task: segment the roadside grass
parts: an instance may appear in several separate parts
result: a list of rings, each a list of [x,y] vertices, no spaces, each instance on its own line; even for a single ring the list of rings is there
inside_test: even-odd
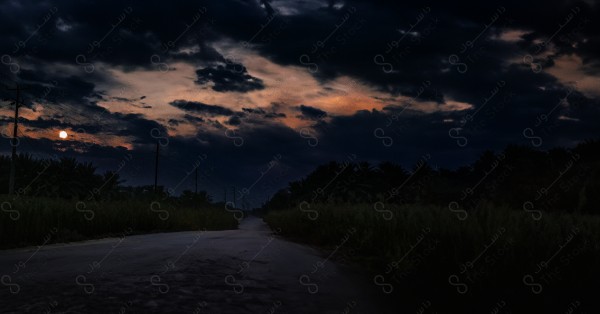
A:
[[[444,313],[451,312],[498,312],[531,310],[535,311],[566,312],[574,306],[583,309],[597,309],[597,285],[600,279],[600,217],[596,216],[564,213],[544,213],[538,221],[529,213],[490,205],[469,213],[463,221],[463,213],[433,206],[379,206],[375,208],[373,204],[337,205],[313,204],[309,207],[268,212],[264,218],[271,228],[294,240],[320,246],[345,257],[351,256],[350,261],[368,270],[372,277],[372,285],[400,308],[418,312],[426,304],[427,311]]]
[[[216,230],[237,229],[238,222],[233,215],[222,208],[214,206],[205,206],[201,208],[195,208],[178,204],[169,200],[158,202],[147,200],[93,202],[89,201],[82,202],[51,198],[27,197],[12,198],[8,196],[0,196],[1,209],[0,214],[0,248],[10,248],[49,243],[69,242],[113,236],[146,233],[197,230]]]

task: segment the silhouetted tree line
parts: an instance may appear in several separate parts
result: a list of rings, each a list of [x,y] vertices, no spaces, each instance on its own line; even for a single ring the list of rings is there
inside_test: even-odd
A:
[[[118,173],[107,171],[99,175],[97,169],[92,163],[79,162],[73,158],[47,159],[35,158],[28,154],[18,154],[16,162],[16,176],[15,193],[19,196],[27,196],[48,197],[95,201],[138,199],[149,199],[176,200],[178,204],[187,205],[201,205],[212,203],[212,197],[205,191],[195,193],[187,190],[182,192],[178,197],[168,195],[160,185],[155,193],[153,186],[123,186],[123,182]],[[11,157],[4,155],[0,155],[0,194],[8,194]]]
[[[453,210],[469,210],[490,204],[509,207],[534,213],[538,211],[560,211],[592,213],[600,213],[600,140],[582,142],[573,149],[557,148],[545,151],[522,146],[510,146],[500,153],[486,151],[473,164],[453,170],[438,168],[429,164],[430,155],[425,155],[409,170],[388,161],[375,166],[365,162],[333,162],[320,166],[304,179],[290,183],[288,187],[279,191],[262,207],[261,211],[278,210],[294,207],[309,209],[310,204],[317,203],[341,204],[346,203],[372,203],[374,209],[405,204],[430,204],[446,206]]]
[[[67,198],[84,198],[94,194],[94,198],[101,197],[109,197],[118,192],[118,186],[121,182],[118,174],[107,172],[101,175],[96,173],[96,168],[90,163],[82,163],[73,158],[49,159],[43,159],[35,158],[28,154],[18,154],[16,161],[15,190],[18,195]],[[8,193],[10,166],[11,160],[10,156],[1,155],[0,160],[0,191],[4,194]]]

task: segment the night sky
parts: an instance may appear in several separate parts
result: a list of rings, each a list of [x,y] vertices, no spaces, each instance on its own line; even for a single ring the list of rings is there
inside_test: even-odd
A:
[[[600,3],[593,1],[513,1],[458,4],[451,1],[425,2],[377,1],[252,1],[50,1],[1,1],[0,80],[1,153],[9,154],[15,92],[6,90],[18,84],[24,88],[18,151],[42,158],[72,157],[98,165],[101,170],[118,171],[127,185],[151,185],[154,177],[154,153],[157,141],[161,144],[159,183],[177,194],[194,186],[192,168],[200,166],[199,188],[222,200],[225,186],[236,186],[253,205],[259,205],[277,190],[328,161],[395,161],[408,168],[427,155],[431,164],[451,168],[472,162],[486,149],[499,150],[513,143],[546,149],[558,146],[569,147],[600,135]],[[68,133],[66,140],[58,137],[62,130]]]

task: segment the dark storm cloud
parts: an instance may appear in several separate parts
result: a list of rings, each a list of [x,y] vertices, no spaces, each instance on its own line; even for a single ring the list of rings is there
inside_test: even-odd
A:
[[[62,157],[75,156],[80,159],[85,160],[90,160],[97,164],[97,163],[108,160],[116,160],[130,152],[124,147],[116,147],[102,146],[94,143],[72,142],[76,144],[73,146],[68,146],[63,143],[43,138],[38,139],[34,139],[27,137],[21,137],[18,149],[34,155],[44,155],[49,156],[53,154]],[[77,148],[85,148],[84,153],[76,151]],[[66,148],[63,152],[61,148]]]
[[[326,112],[320,109],[314,107],[303,105],[301,105],[295,108],[302,113],[298,117],[302,119],[317,120],[321,119],[327,116]]]
[[[314,126],[315,133],[300,132],[304,140],[325,156],[337,156],[341,153],[355,153],[360,160],[375,162],[386,160],[394,160],[410,168],[424,153],[432,156],[432,163],[445,167],[455,167],[467,164],[477,158],[480,153],[486,149],[501,150],[508,145],[517,144],[530,146],[539,144],[522,135],[525,127],[534,130],[542,148],[550,148],[558,146],[570,146],[586,138],[593,138],[600,133],[600,126],[592,123],[556,119],[539,122],[539,115],[534,109],[528,110],[520,107],[516,94],[508,91],[498,94],[497,99],[484,108],[470,121],[466,112],[440,112],[429,114],[402,108],[389,109],[386,111],[362,110],[351,116],[335,116],[328,121],[322,120]],[[572,95],[572,105],[587,107],[588,113],[593,114],[589,109],[600,104]],[[565,94],[558,91],[548,96],[546,100],[556,105]],[[514,111],[519,111],[525,117],[517,120],[513,118]],[[457,134],[449,131],[462,124],[461,132]],[[596,109],[589,121],[600,118]],[[564,108],[556,115],[569,114]],[[581,133],[590,135],[582,138]],[[580,120],[581,115],[573,115]],[[459,123],[466,118],[466,123]]]
[[[53,63],[60,63],[77,67],[79,73],[72,73],[84,80],[96,83],[100,72],[105,73],[114,66],[126,71],[142,68],[159,71],[173,68],[170,63],[181,61],[198,65],[230,62],[212,47],[212,43],[224,37],[218,25],[235,23],[256,24],[265,14],[256,1],[223,3],[210,1],[186,1],[143,3],[124,3],[115,0],[80,3],[63,0],[42,3],[28,0],[19,2],[5,1],[0,2],[0,11],[4,13],[0,23],[0,33],[3,39],[0,43],[0,53],[2,57],[0,72],[3,81],[19,82],[28,79],[26,71],[45,70],[48,81],[30,81],[31,84],[49,84],[58,76],[64,76],[63,69],[54,74],[47,66]],[[234,91],[254,90],[263,88],[261,81],[243,73],[216,72],[236,80]],[[216,81],[215,89],[224,91],[229,89]],[[242,65],[235,64],[234,71],[241,67],[245,71]]]
[[[242,111],[245,112],[255,114],[262,114],[262,115],[266,114],[265,110],[260,108],[242,108]]]
[[[537,135],[544,136],[544,144],[567,144],[599,133],[586,127],[598,113],[593,107],[597,100],[587,98],[576,92],[570,98],[577,97],[580,105],[554,112],[550,123],[535,128],[536,119],[549,112],[566,95],[568,88],[551,75],[532,71],[531,65],[521,61],[528,53],[545,68],[553,66],[555,58],[568,53],[576,53],[585,58],[594,49],[574,49],[573,45],[582,46],[598,38],[596,21],[590,22],[589,17],[598,13],[598,5],[593,8],[583,2],[566,3],[555,1],[541,5],[520,2],[475,4],[466,8],[449,3],[432,3],[428,6],[402,3],[350,1],[340,10],[320,10],[294,16],[282,35],[274,39],[270,44],[258,45],[258,49],[283,64],[302,65],[324,81],[343,74],[359,77],[394,95],[402,95],[413,98],[411,102],[432,100],[440,104],[451,99],[472,104],[473,110],[459,115],[478,113],[467,125],[462,125],[460,117],[456,117],[439,130],[438,140],[456,142],[447,135],[450,128],[460,128],[461,135],[471,138],[468,149],[503,145],[512,141],[529,142],[522,134],[524,129],[533,127]],[[551,43],[556,47],[549,58],[542,58],[541,54],[550,52],[550,45],[536,52],[533,39],[550,38],[575,8],[580,9],[569,26]],[[430,133],[429,115],[422,115],[410,126],[416,130],[427,126],[428,133],[415,133],[414,137],[436,148],[437,142],[417,135]],[[533,34],[516,43],[491,38],[511,30],[524,30]],[[495,14],[499,17],[496,22],[469,48],[462,52],[464,43],[472,42]],[[512,93],[509,105],[497,99],[486,101],[499,86],[501,94]],[[562,114],[574,115],[580,122],[558,120]],[[387,113],[397,120],[404,120],[403,113]],[[324,34],[332,34],[329,40],[323,44]],[[509,60],[516,60],[517,65],[508,66]],[[474,142],[477,138],[486,139],[478,144]],[[401,108],[407,104],[397,104]]]
[[[115,131],[111,131],[111,134],[128,137],[131,138],[131,143],[138,145],[146,145],[156,143],[156,141],[167,136],[167,130],[163,125],[155,121],[146,119],[142,114],[128,113],[127,114],[115,112],[116,113],[111,113],[114,118],[121,122],[120,127]]]
[[[447,2],[436,1],[426,5],[414,3],[395,3],[376,1],[348,1],[339,10],[320,8],[294,15],[277,17],[287,21],[287,26],[282,32],[265,43],[257,42],[255,47],[281,64],[301,65],[322,80],[329,80],[343,74],[362,78],[382,90],[395,95],[415,96],[420,85],[431,81],[437,92],[420,94],[419,99],[441,102],[450,99],[473,103],[481,98],[476,93],[483,94],[499,80],[509,81],[516,85],[525,82],[522,78],[531,72],[530,64],[522,63],[520,69],[505,77],[506,64],[510,59],[521,61],[529,52],[536,61],[551,65],[554,58],[574,51],[573,44],[582,47],[599,39],[597,30],[598,22],[589,20],[599,9],[597,5],[591,8],[590,4],[580,1],[569,2],[557,1],[533,3],[513,2],[472,4],[466,7]],[[546,59],[541,57],[544,52],[549,50],[550,45],[539,51],[534,51],[533,39],[542,39],[551,37],[574,9],[579,8],[572,21],[552,42],[558,50]],[[533,33],[530,39],[516,43],[493,39],[510,30],[521,30]],[[574,49],[584,57],[595,49],[589,48]],[[547,80],[548,75],[540,73],[535,81]],[[473,43],[472,47],[463,51],[463,43]],[[273,7],[284,6],[286,2],[275,2]],[[460,73],[464,66],[468,67],[466,73]],[[484,28],[495,17],[490,28]],[[239,41],[245,37],[240,34]]]
[[[598,6],[591,7],[584,1],[558,1],[527,3],[514,1],[499,3],[472,4],[466,7],[441,1],[430,2],[428,6],[412,3],[395,3],[375,1],[347,1],[342,9],[334,9],[323,2],[322,7],[303,11],[291,16],[275,15],[275,20],[269,26],[285,23],[286,27],[266,40],[259,39],[250,42],[274,59],[284,63],[299,65],[315,62],[320,65],[319,73],[326,76],[349,71],[353,73],[380,74],[372,58],[387,48],[387,44],[404,36],[398,30],[407,30],[423,13],[424,8],[429,7],[430,11],[413,30],[421,35],[404,37],[402,45],[387,58],[409,55],[411,60],[424,59],[438,55],[447,59],[447,55],[478,33],[482,26],[501,5],[508,10],[496,25],[532,30],[534,39],[542,35],[551,35],[570,9],[578,6],[582,10],[576,22],[598,10]],[[250,40],[260,25],[269,17],[268,10],[260,7],[258,1],[239,2],[235,1],[217,3],[208,1],[156,3],[150,6],[134,5],[128,6],[116,1],[77,3],[62,1],[32,5],[26,1],[17,6],[8,1],[3,4],[4,9],[12,13],[2,22],[6,37],[2,50],[8,53],[17,50],[13,57],[29,52],[45,59],[73,62],[81,52],[90,59],[126,66],[139,65],[152,67],[151,54],[171,58],[171,51],[201,43],[205,48],[194,54],[197,59],[225,61],[206,43],[226,35],[244,42]],[[598,36],[594,31],[599,22],[593,19],[577,32],[572,34],[570,29],[564,31],[563,38],[576,40],[586,37],[587,41],[579,45],[577,51],[591,58],[598,49]],[[18,44],[31,35],[31,27],[43,24],[41,28],[51,33],[51,37],[34,38],[34,43],[27,42],[21,49]],[[323,46],[315,46],[326,34],[331,33],[345,16],[350,16]],[[276,10],[280,7],[295,7],[291,1],[277,1],[271,5]],[[555,40],[564,49],[574,49],[564,40]],[[111,22],[119,21],[122,16],[124,20],[111,32]],[[212,28],[198,36],[197,32],[207,24]],[[435,20],[439,21],[425,34],[428,23]],[[168,18],[156,20],[156,11]],[[398,54],[408,47],[412,48],[410,53]],[[342,67],[350,62],[357,62],[354,67]],[[95,44],[108,33],[107,40]],[[299,60],[302,54],[308,55],[309,59]],[[190,30],[179,37],[193,21]],[[424,63],[439,66],[440,61]],[[85,53],[92,48],[101,52]],[[578,25],[573,21],[571,29]],[[489,34],[498,31],[491,29]]]
[[[265,87],[261,79],[253,77],[247,73],[247,69],[243,65],[234,63],[228,63],[224,65],[219,64],[213,67],[209,67],[202,69],[196,70],[197,78],[196,83],[202,85],[212,82],[213,84],[212,89],[219,92],[246,92],[264,89]]]
[[[102,125],[96,123],[82,124],[75,124],[51,118],[52,119],[44,119],[40,117],[34,120],[29,120],[20,116],[19,120],[22,125],[39,129],[48,129],[52,128],[67,129],[71,129],[75,130],[79,129],[83,129],[90,133],[98,133],[102,131]]]
[[[284,118],[287,116],[283,113],[267,113],[263,116],[266,118]]]
[[[89,81],[87,77],[82,77],[74,75],[64,75],[58,76],[53,73],[40,70],[21,69],[19,73],[20,77],[17,81],[25,88],[24,93],[25,94],[24,101],[27,106],[31,105],[32,101],[43,103],[60,104],[86,104],[103,97],[95,89],[95,84]],[[14,97],[14,92],[10,93],[5,90],[0,92],[8,97]],[[94,80],[106,81],[107,80],[98,75],[95,75]],[[12,80],[4,83],[5,85],[14,80]]]
[[[277,111],[280,109],[280,105],[276,105],[274,104],[270,106],[272,107],[267,108],[263,108],[259,107],[255,108],[242,108],[242,112],[250,115],[254,115],[259,117],[261,118],[268,119],[285,118],[287,114]]]
[[[214,105],[210,105],[199,102],[180,100],[176,100],[169,103],[170,105],[185,111],[214,116],[220,115],[223,116],[229,116],[234,113],[232,110],[222,106]]]
[[[194,123],[201,123],[206,121],[203,118],[194,116],[193,115],[185,114],[184,117],[187,121]]]
[[[169,119],[168,122],[169,126],[177,126],[181,123],[185,122],[186,121],[175,119]]]
[[[6,36],[4,51],[10,52],[20,40],[31,35],[26,25],[36,25],[50,17],[42,29],[53,29],[53,37],[38,44],[35,51],[40,58],[74,63],[78,51],[94,48],[105,53],[95,52],[84,61],[78,62],[83,70],[92,59],[126,67],[137,65],[160,69],[161,63],[176,58],[176,50],[201,45],[199,51],[186,55],[186,61],[227,62],[209,43],[224,36],[248,43],[273,60],[283,64],[304,66],[311,71],[316,68],[315,76],[326,79],[345,74],[360,77],[393,94],[409,95],[423,81],[430,80],[439,88],[436,101],[441,101],[444,94],[460,101],[472,101],[472,91],[484,89],[496,81],[488,73],[500,73],[507,58],[515,54],[514,44],[487,40],[491,36],[508,29],[522,29],[532,32],[520,45],[524,49],[531,49],[534,39],[552,35],[571,9],[579,7],[580,12],[552,43],[558,46],[559,54],[575,51],[591,64],[598,49],[597,19],[588,19],[599,8],[580,1],[568,2],[557,1],[534,3],[515,2],[472,4],[466,8],[439,1],[427,5],[370,1],[347,1],[343,7],[335,9],[324,2],[320,7],[297,6],[304,9],[293,15],[274,14],[274,20],[255,39],[251,40],[261,24],[267,21],[270,10],[259,6],[259,1],[220,3],[205,2],[157,4],[153,6],[132,5],[130,10],[122,4],[92,2],[85,5],[60,1],[54,6],[59,9],[54,14],[50,4],[16,7],[8,2],[3,5],[14,14],[4,22]],[[212,81],[214,90],[243,92],[265,88],[262,83],[248,74],[242,65],[228,62],[224,65],[211,65],[199,71],[198,80],[202,84]],[[459,55],[459,64],[469,58],[467,76],[456,73],[459,66],[448,64],[449,55],[459,53],[462,44],[473,39],[500,8],[506,9],[469,52]],[[92,44],[111,30],[106,16],[124,20],[98,48]],[[297,5],[288,1],[276,1],[270,5],[276,10]],[[155,11],[170,18],[156,20]],[[22,48],[12,55],[17,56],[27,50]],[[194,20],[193,28],[185,28]],[[206,30],[198,37],[197,30]],[[324,42],[326,34],[333,35]],[[207,23],[211,26],[207,31],[204,27]],[[33,44],[25,47],[33,50]]]
[[[128,4],[117,1],[100,1],[81,3],[66,1],[55,1],[51,3],[39,3],[35,1],[22,1],[18,3],[6,1],[2,4],[3,11],[12,12],[2,20],[6,36],[1,50],[17,58],[28,55],[44,58],[49,61],[57,61],[73,63],[94,63],[100,61],[126,67],[137,66],[150,66],[152,53],[166,56],[170,50],[165,51],[165,46],[173,50],[189,46],[197,40],[197,32],[205,27],[211,18],[202,2],[191,3],[182,1],[178,4],[156,2],[152,5]],[[195,19],[198,14],[199,18],[192,24],[193,28],[181,42],[173,42],[186,28],[186,24]],[[161,23],[157,23],[157,12],[164,16],[172,17]],[[38,26],[42,27],[32,37],[32,32]],[[209,33],[203,33],[208,39]]]
[[[233,116],[226,122],[230,125],[236,126],[241,124],[242,123],[240,117],[238,116]]]

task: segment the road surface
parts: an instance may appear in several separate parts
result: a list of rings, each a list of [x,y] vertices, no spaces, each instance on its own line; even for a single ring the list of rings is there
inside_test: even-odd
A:
[[[326,259],[326,255],[311,248],[287,241],[273,234],[260,219],[251,217],[241,222],[239,230],[182,232],[127,236],[99,240],[0,251],[0,313],[7,313],[267,313],[385,313],[373,294],[372,281],[354,274],[346,268]]]

